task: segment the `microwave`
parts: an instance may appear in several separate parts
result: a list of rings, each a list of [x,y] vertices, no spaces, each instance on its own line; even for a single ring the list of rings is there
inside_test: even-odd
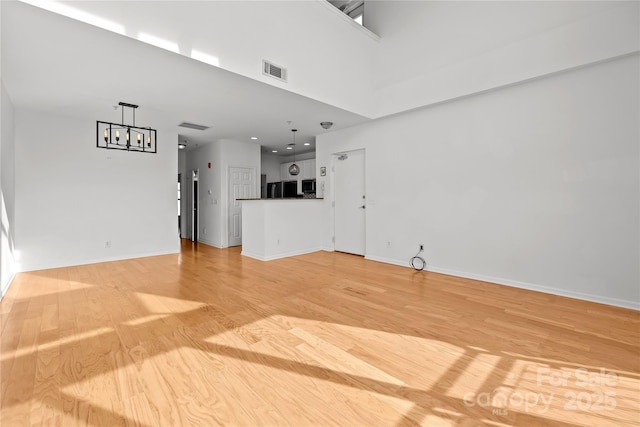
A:
[[[316,180],[314,179],[306,179],[302,180],[302,192],[305,193],[315,193],[316,191]]]

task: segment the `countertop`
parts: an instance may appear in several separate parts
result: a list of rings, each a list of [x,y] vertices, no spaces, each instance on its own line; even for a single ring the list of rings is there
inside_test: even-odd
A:
[[[288,198],[255,198],[241,199],[237,199],[235,200],[246,201],[270,201],[289,200],[304,200],[302,201],[311,200],[323,200],[323,198],[310,198],[294,197],[290,197]]]

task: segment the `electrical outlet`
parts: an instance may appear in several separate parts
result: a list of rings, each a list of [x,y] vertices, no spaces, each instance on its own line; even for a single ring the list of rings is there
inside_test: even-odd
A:
[[[390,247],[391,245],[391,241],[387,241],[386,244],[387,247]]]
[[[107,240],[105,244],[105,248],[110,248],[111,246],[111,241],[109,240]]]

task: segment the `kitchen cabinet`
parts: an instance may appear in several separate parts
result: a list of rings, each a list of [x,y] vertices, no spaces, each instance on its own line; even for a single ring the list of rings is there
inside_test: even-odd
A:
[[[281,181],[295,180],[300,181],[304,179],[315,179],[316,175],[316,159],[309,159],[307,160],[296,161],[296,163],[300,169],[300,173],[296,176],[290,175],[288,170],[290,166],[293,162],[281,163]]]
[[[290,165],[291,165],[291,161],[290,163],[282,163],[281,166],[281,179],[282,181],[286,181],[294,179],[296,179],[297,178],[289,174],[288,170]]]
[[[314,159],[304,160],[304,167],[302,167],[301,171],[302,179],[315,179],[316,177],[316,160]]]

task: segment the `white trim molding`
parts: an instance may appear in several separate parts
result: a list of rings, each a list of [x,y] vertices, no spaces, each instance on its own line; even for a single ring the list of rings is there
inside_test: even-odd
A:
[[[562,289],[508,279],[486,276],[444,268],[440,268],[435,266],[427,265],[424,270],[431,272],[486,282],[522,289],[549,294],[557,296],[566,297],[597,303],[605,304],[640,311],[640,301],[631,301],[580,292],[567,291]],[[381,257],[371,256],[365,255],[365,259],[373,261],[391,264],[400,266],[410,268],[409,262],[400,262],[397,260]]]

